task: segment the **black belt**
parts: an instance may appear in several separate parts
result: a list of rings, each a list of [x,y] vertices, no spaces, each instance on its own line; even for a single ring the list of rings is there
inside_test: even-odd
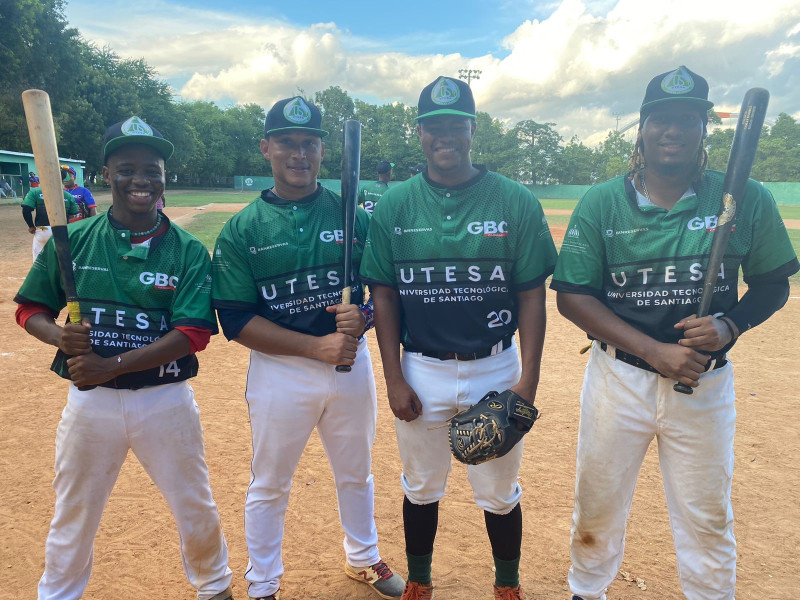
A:
[[[469,361],[481,359],[500,352],[494,350],[496,345],[486,350],[474,352],[430,352],[417,350],[405,344],[403,349],[408,352],[412,352],[421,354],[426,357],[435,358],[443,361],[446,360]],[[501,339],[502,347],[502,351],[510,348],[513,340],[513,334]]]
[[[644,360],[634,355],[625,352],[615,347],[615,357],[616,359],[641,369],[658,374],[660,374],[657,370]],[[718,369],[724,367],[728,362],[725,355],[716,359],[711,359],[705,366],[705,371]],[[607,351],[608,345],[604,342],[600,342],[600,346],[603,351]]]

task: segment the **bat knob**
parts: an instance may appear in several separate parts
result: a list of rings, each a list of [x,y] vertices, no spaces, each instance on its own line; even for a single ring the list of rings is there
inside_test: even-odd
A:
[[[673,387],[674,391],[685,394],[689,395],[693,395],[693,389],[689,386],[682,383],[676,383]]]
[[[336,372],[343,373],[347,373],[351,372],[351,367],[347,365],[339,365],[335,367]]]

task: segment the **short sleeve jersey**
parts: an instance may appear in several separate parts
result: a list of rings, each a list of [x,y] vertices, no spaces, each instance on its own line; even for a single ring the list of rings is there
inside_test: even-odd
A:
[[[358,203],[362,205],[364,209],[368,214],[372,214],[377,203],[389,188],[387,183],[381,181],[377,181],[372,183],[367,184],[361,188],[358,199]]]
[[[96,202],[90,190],[84,187],[77,186],[66,190],[73,196],[76,203],[88,207],[96,206]]]
[[[651,204],[641,205],[629,180],[622,176],[591,188],[580,201],[572,215],[564,240],[551,287],[558,291],[594,295],[620,318],[658,341],[675,344],[683,335],[673,327],[679,320],[696,312],[703,288],[705,270],[721,204],[724,174],[707,170],[704,179],[694,190],[694,194],[684,196],[670,211]],[[797,271],[800,266],[775,203],[769,191],[755,181],[749,180],[743,198],[738,199],[733,231],[721,267],[709,314],[727,313],[739,302],[737,286],[740,267],[746,283],[780,280]]]
[[[314,194],[296,201],[284,200],[267,191],[228,221],[218,237],[213,254],[213,304],[215,308],[239,310],[254,313],[288,329],[315,336],[323,336],[336,331],[335,316],[324,309],[328,306],[340,303],[344,284],[343,261],[343,225],[342,202],[339,196],[319,185]],[[359,304],[363,301],[363,291],[357,274],[366,238],[369,216],[359,207],[356,217],[352,259],[352,302]]]
[[[35,226],[49,226],[49,221],[43,196],[42,190],[38,187],[30,190],[22,201],[21,205],[35,209],[36,213],[34,221]],[[63,191],[66,213],[68,215],[76,215],[80,213],[80,209],[76,203],[74,197],[66,191]]]
[[[500,175],[481,168],[479,175],[462,185],[451,188],[438,186],[424,177],[415,177],[393,187],[384,195],[371,220],[369,236],[361,269],[362,281],[392,287],[399,291],[402,315],[401,341],[407,350],[421,352],[478,352],[490,348],[515,332],[518,319],[516,293],[540,286],[553,271],[556,260],[556,250],[540,204],[527,188]]]
[[[210,303],[211,281],[211,263],[208,252],[201,242],[174,224],[163,234],[141,245],[131,246],[129,230],[115,228],[106,216],[76,222],[68,228],[76,288],[82,316],[90,321],[92,350],[102,357],[110,357],[153,343],[177,326],[199,327],[217,332],[216,319]],[[36,302],[49,307],[56,315],[66,304],[54,243],[51,238],[37,258],[14,301],[20,303]],[[101,387],[133,389],[181,381],[197,375],[198,361],[193,353],[171,363],[143,371],[124,374]],[[60,376],[68,379],[67,356],[59,350],[51,367]]]

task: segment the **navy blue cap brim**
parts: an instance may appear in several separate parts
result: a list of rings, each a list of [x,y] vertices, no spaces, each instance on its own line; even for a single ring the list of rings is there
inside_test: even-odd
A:
[[[291,127],[285,127],[272,129],[265,132],[265,137],[269,137],[271,135],[279,132],[288,131],[307,131],[315,134],[322,138],[328,136],[329,132],[325,130],[314,128],[295,126]]]
[[[126,145],[137,144],[147,145],[152,147],[163,157],[165,161],[171,157],[174,151],[174,145],[166,139],[153,136],[143,135],[123,135],[110,140],[104,145],[103,154],[105,159],[115,150]]]

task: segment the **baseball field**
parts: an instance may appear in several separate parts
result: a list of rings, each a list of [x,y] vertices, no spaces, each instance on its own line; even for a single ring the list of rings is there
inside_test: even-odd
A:
[[[795,419],[800,370],[795,356],[800,328],[800,280],[795,276],[788,305],[763,325],[746,334],[730,355],[735,366],[738,416],[733,497],[739,553],[737,599],[794,600],[800,587],[796,556],[800,555],[800,471],[796,463],[800,445]],[[44,564],[44,543],[53,509],[52,487],[55,432],[66,397],[66,383],[48,370],[54,352],[15,325],[13,297],[31,265],[31,240],[17,206],[0,206],[0,371],[3,375],[0,409],[0,599],[32,599]],[[530,599],[566,600],[570,526],[580,391],[587,355],[578,354],[587,341],[580,331],[557,313],[554,293],[547,291],[548,325],[537,404],[543,415],[527,437],[521,475],[524,526],[521,582]],[[128,457],[104,515],[95,544],[94,570],[85,597],[101,600],[145,598],[188,600],[196,596],[184,577],[179,554],[177,531],[167,505],[134,457]],[[229,546],[235,598],[247,599],[244,572],[248,561],[243,528],[243,505],[250,474],[250,431],[244,393],[248,351],[218,335],[200,356],[200,375],[192,381],[201,413],[212,486]],[[332,476],[318,436],[313,434],[296,473],[285,526],[283,599],[378,598],[365,586],[344,576],[344,555]],[[610,600],[682,599],[656,451],[653,443],[643,465],[629,521],[625,559],[620,574],[607,593]],[[492,566],[481,511],[473,504],[464,466],[455,463],[447,497],[442,501],[432,574],[438,600],[491,598]],[[399,457],[374,333],[368,334],[375,368],[379,408],[378,433],[373,451],[376,515],[382,559],[405,576]],[[166,214],[211,246],[224,221],[251,199],[241,194],[214,192],[169,192]],[[543,201],[555,237],[560,244],[573,201]],[[800,244],[800,208],[782,210],[796,250]],[[109,205],[110,196],[98,196],[101,211]]]

